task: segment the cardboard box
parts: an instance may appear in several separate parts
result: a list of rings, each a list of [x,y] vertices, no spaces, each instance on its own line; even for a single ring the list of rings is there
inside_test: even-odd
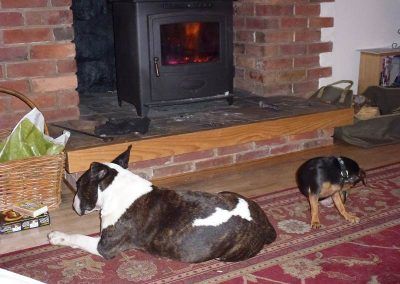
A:
[[[24,200],[26,201],[19,202],[13,205],[11,208],[15,211],[27,216],[36,217],[48,211],[48,207],[40,203],[30,200]]]
[[[13,221],[6,221],[5,218],[6,214],[4,213],[9,210],[4,210],[0,212],[0,234],[4,234],[17,232],[21,231],[35,228],[45,226],[50,224],[50,216],[48,212],[47,212],[36,217],[24,216],[23,215],[21,219]]]

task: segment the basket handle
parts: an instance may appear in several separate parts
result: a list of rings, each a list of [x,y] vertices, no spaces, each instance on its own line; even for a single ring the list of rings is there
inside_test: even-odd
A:
[[[4,93],[18,98],[22,101],[32,109],[36,107],[37,109],[37,107],[33,101],[21,93],[15,90],[9,89],[4,88],[0,87],[0,93]],[[49,133],[48,128],[46,122],[44,124],[44,131],[47,136]]]

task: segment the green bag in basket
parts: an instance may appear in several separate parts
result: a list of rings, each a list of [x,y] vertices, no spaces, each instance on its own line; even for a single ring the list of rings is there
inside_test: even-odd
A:
[[[0,162],[15,160],[37,156],[50,155],[56,155],[63,151],[63,150],[71,133],[67,132],[55,139],[45,134],[44,133],[44,118],[40,111],[36,108],[33,108],[28,114],[23,117],[10,134],[4,141],[0,143]]]

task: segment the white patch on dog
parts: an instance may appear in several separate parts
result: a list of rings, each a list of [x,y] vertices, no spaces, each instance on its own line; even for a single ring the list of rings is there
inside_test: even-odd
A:
[[[82,249],[92,254],[101,256],[98,251],[97,248],[100,237],[91,237],[83,235],[77,234],[67,234],[57,231],[52,231],[48,236],[50,244],[55,245],[69,246],[69,247]]]
[[[73,207],[76,212],[80,215],[82,214],[80,207],[80,199],[77,194],[74,197],[73,203]]]
[[[111,163],[104,163],[105,165],[118,171],[118,173],[111,184],[103,191],[97,197],[103,201],[97,203],[102,203],[101,214],[101,230],[111,225],[114,225],[130,206],[132,203],[143,195],[152,191],[152,183],[134,174],[128,170],[123,168],[118,165]]]
[[[195,226],[217,226],[222,224],[228,221],[231,217],[236,216],[238,216],[249,221],[251,221],[252,220],[250,211],[248,205],[248,203],[244,200],[240,198],[238,199],[238,203],[234,209],[230,211],[217,207],[214,213],[207,217],[202,219],[196,219],[194,220],[192,225]]]

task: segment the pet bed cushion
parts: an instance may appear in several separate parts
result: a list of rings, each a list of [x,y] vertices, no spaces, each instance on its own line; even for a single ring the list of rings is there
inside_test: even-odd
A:
[[[380,116],[365,120],[357,120],[356,118],[353,125],[335,128],[334,135],[336,139],[342,140],[350,144],[366,148],[382,145],[391,144],[400,142],[400,88],[385,88],[377,86],[371,86],[362,94],[368,100],[370,105],[378,107],[381,115]]]

